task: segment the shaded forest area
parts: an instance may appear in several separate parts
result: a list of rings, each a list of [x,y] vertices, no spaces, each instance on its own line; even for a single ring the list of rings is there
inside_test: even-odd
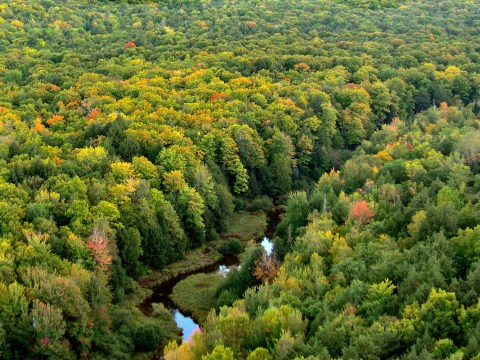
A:
[[[129,299],[139,290],[136,282],[150,270],[159,270],[212,240],[218,240],[234,210],[268,211],[274,203],[286,208],[275,234],[275,261],[261,263],[261,250],[250,251],[250,265],[228,279],[218,294],[224,307],[210,314],[203,331],[189,343],[167,345],[165,359],[378,359],[382,358],[468,359],[480,357],[480,179],[480,44],[480,2],[476,1],[325,0],[147,1],[14,0],[0,3],[0,357],[7,359],[140,358],[168,336],[155,319],[143,319]]]

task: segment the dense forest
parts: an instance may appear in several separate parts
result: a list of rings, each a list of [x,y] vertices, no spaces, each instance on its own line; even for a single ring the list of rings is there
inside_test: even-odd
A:
[[[0,0],[0,359],[144,359],[162,342],[165,359],[406,359],[480,359],[480,1],[476,0],[237,0],[93,1],[71,0]],[[285,209],[274,235],[275,254],[268,256],[258,247],[248,248],[241,271],[231,273],[217,292],[218,303],[193,339],[181,344],[171,340],[157,318],[143,318],[134,304],[141,277],[166,267],[207,243],[221,240],[231,216],[238,211],[267,211],[274,206]]]

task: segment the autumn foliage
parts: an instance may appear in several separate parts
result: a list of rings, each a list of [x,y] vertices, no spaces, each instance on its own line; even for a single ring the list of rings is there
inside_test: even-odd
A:
[[[301,63],[297,63],[299,64],[294,65],[294,70],[302,70],[304,71],[309,69],[310,68],[309,65],[303,62]]]
[[[127,359],[151,356],[146,348],[178,339],[176,325],[166,309],[152,306],[153,315],[137,304],[156,271],[170,274],[180,260],[195,268],[215,257],[240,252],[256,222],[265,222],[263,213],[284,212],[267,229],[274,243],[275,257],[264,256],[261,247],[246,246],[242,266],[228,274],[211,303],[220,311],[188,345],[181,345],[178,353],[196,360],[227,358],[229,346],[239,359],[349,358],[474,359],[478,355],[480,332],[480,250],[478,244],[480,229],[480,61],[478,43],[478,0],[336,0],[270,1],[10,0],[0,4],[0,359]],[[256,221],[236,221],[235,211],[249,211]],[[388,277],[399,291],[389,292]]]
[[[351,210],[349,214],[351,218],[360,222],[364,224],[369,222],[375,215],[375,214],[371,209],[367,201],[363,200],[354,203]]]
[[[126,43],[125,42],[124,47],[125,49],[134,48],[136,47],[136,44],[134,42],[130,41]]]
[[[216,93],[210,97],[210,101],[213,101],[211,102],[218,100],[225,100],[229,98],[228,94],[220,93]]]
[[[110,254],[108,247],[108,239],[104,233],[100,229],[95,228],[87,244],[88,248],[90,249],[90,253],[91,257],[96,264],[98,269],[104,272],[108,272],[112,261],[112,257]]]
[[[64,119],[64,116],[60,115],[54,115],[49,119],[47,120],[47,124],[50,125],[57,123],[62,123]]]
[[[280,265],[279,261],[275,257],[274,255],[267,255],[265,252],[255,263],[255,268],[253,274],[257,280],[262,280],[262,282],[266,282],[271,283],[275,278],[278,272]]]
[[[96,116],[97,116],[102,113],[101,112],[99,108],[94,108],[94,109],[90,111],[91,112],[87,115],[87,119],[92,120],[94,120]]]

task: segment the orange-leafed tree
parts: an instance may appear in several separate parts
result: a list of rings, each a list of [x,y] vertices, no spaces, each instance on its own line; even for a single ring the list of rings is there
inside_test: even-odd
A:
[[[262,282],[266,282],[271,283],[275,278],[278,272],[280,265],[279,261],[272,255],[267,255],[265,252],[255,263],[255,268],[253,274],[257,280],[262,280]]]
[[[310,68],[309,65],[303,62],[299,63],[298,63],[294,65],[294,70],[308,70]]]
[[[47,124],[50,125],[57,123],[62,123],[64,119],[64,116],[60,115],[55,115],[53,116],[47,120]]]
[[[210,97],[210,101],[223,100],[224,100],[228,99],[229,95],[228,94],[220,93],[216,93]]]
[[[101,114],[101,113],[100,109],[96,107],[97,108],[92,109],[87,116],[87,119],[91,121],[93,121],[97,116]]]
[[[349,214],[352,219],[357,220],[362,223],[365,224],[369,222],[375,215],[373,211],[370,207],[367,201],[363,200],[361,200],[354,203],[351,210]]]

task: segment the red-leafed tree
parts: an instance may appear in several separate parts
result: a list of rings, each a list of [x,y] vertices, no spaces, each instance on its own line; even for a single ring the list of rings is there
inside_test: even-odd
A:
[[[137,45],[133,42],[130,41],[124,44],[124,48],[128,49],[129,48],[135,48],[136,46]]]
[[[90,254],[92,258],[95,262],[97,266],[97,268],[104,272],[108,272],[110,268],[112,261],[112,257],[108,248],[108,239],[105,233],[97,228],[94,228],[93,232],[87,244],[90,250]]]
[[[215,94],[210,97],[210,101],[221,100],[226,100],[229,96],[228,94],[218,93]]]
[[[354,203],[351,210],[349,214],[351,218],[352,218],[359,221],[364,224],[369,222],[375,215],[375,214],[371,209],[367,201],[363,200],[361,200]]]

